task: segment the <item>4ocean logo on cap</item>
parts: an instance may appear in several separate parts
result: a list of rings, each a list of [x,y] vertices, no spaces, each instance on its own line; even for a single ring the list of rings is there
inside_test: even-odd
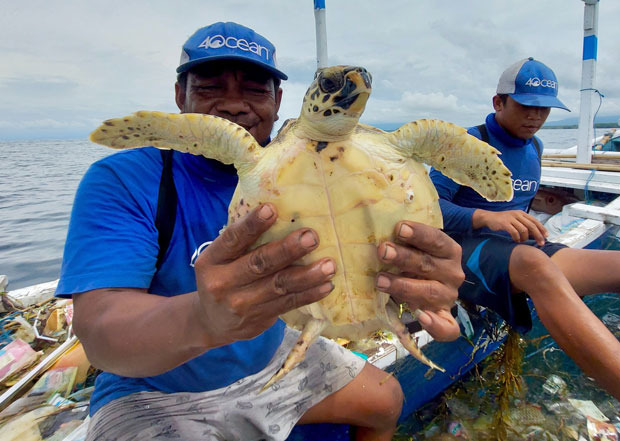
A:
[[[253,41],[249,42],[246,39],[238,38],[231,36],[226,37],[219,35],[213,35],[207,36],[203,42],[198,47],[207,49],[218,49],[224,47],[232,49],[239,49],[243,51],[248,51],[253,53],[268,60],[270,59],[269,49]]]
[[[525,86],[534,87],[548,87],[554,89],[558,88],[557,87],[557,82],[552,80],[545,79],[541,80],[537,77],[532,77],[528,79],[528,80],[525,84]]]

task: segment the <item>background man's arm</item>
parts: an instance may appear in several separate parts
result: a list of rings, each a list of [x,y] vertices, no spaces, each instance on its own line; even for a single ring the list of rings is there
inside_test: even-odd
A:
[[[543,245],[548,232],[541,222],[532,216],[521,210],[497,211],[499,212],[477,209],[473,213],[472,221],[473,229],[478,229],[486,227],[494,231],[506,231],[512,238],[516,242],[522,242],[531,238],[537,241],[538,245]]]
[[[449,231],[467,232],[472,230],[472,218],[474,209],[460,206],[452,202],[461,186],[435,169],[431,169],[430,177],[437,191],[444,224],[443,229]]]

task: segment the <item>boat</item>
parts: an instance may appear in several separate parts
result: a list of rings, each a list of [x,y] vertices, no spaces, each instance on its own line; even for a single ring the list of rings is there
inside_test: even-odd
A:
[[[592,102],[595,94],[600,93],[595,87],[598,36],[598,0],[583,0],[584,4],[584,15],[583,26],[584,32],[582,61],[581,102],[580,108],[577,145],[564,150],[544,149],[542,157],[542,174],[538,202],[543,202],[532,207],[557,216],[560,211],[563,221],[557,235],[570,232],[564,243],[572,247],[588,247],[592,248],[600,246],[602,236],[617,233],[620,217],[620,131],[613,128],[597,139],[593,135],[595,124]],[[570,203],[560,203],[554,194],[559,196],[563,202],[567,202],[572,199]],[[552,222],[549,227],[554,230]]]
[[[563,150],[544,150],[541,186],[532,207],[552,233],[552,240],[577,248],[603,248],[605,240],[618,237],[620,221],[620,130],[610,131],[591,142],[593,117],[588,109],[589,95],[593,93],[593,65],[596,61],[596,48],[592,49],[592,37],[596,38],[596,22],[598,11],[598,0],[583,0],[585,4],[584,48],[582,98],[579,145]],[[448,387],[467,373],[496,350],[502,344],[505,334],[497,333],[497,323],[482,310],[474,312],[459,304],[452,311],[463,328],[463,335],[453,342],[436,342],[412,319],[407,325],[425,355],[443,367],[446,372],[432,371],[409,355],[395,338],[385,335],[378,338],[364,350],[357,350],[358,355],[397,378],[401,384],[405,397],[401,421],[443,392]],[[70,330],[67,340],[34,367],[26,376],[0,395],[0,411],[26,391],[34,381],[77,341]],[[295,427],[288,439],[292,441],[321,440],[349,440],[351,435],[347,425],[317,424]],[[52,297],[57,281],[8,292],[4,298],[23,308],[43,302]],[[319,67],[327,65],[327,47],[325,41],[325,2],[315,0],[315,18],[317,34],[317,59]],[[87,417],[66,439],[79,440],[89,422]],[[0,292],[4,288],[0,279]]]

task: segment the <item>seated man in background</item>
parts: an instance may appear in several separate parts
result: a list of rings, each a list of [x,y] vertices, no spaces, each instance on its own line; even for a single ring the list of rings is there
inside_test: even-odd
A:
[[[620,292],[620,252],[610,251],[573,249],[546,240],[547,230],[537,219],[527,213],[540,183],[542,142],[533,135],[544,125],[552,107],[568,110],[557,97],[559,84],[553,71],[541,62],[528,57],[507,68],[500,77],[497,92],[492,101],[495,112],[488,115],[484,125],[470,128],[469,133],[489,143],[500,151],[502,160],[512,173],[514,199],[507,202],[489,202],[470,189],[459,185],[436,170],[431,170],[431,178],[438,191],[444,222],[444,230],[462,246],[462,265],[467,280],[459,289],[459,298],[490,308],[520,332],[528,332],[532,325],[526,294],[531,298],[542,322],[559,346],[591,377],[616,398],[620,400],[620,343],[583,302],[580,296],[605,292]]]

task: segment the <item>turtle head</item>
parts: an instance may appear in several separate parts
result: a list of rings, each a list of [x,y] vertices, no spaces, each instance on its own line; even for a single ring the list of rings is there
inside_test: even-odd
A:
[[[352,66],[334,66],[320,69],[316,72],[314,80],[305,94],[300,117],[300,122],[311,138],[318,140],[330,140],[340,138],[351,133],[357,124],[370,94],[372,77],[364,68]],[[325,139],[320,139],[321,135]]]

